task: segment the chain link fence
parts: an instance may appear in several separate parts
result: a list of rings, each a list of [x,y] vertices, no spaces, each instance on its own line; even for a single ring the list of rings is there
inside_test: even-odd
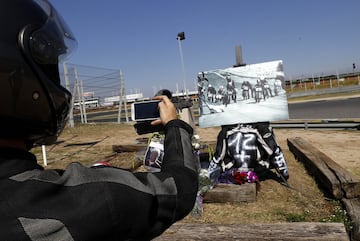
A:
[[[74,122],[81,121],[81,123],[87,123],[87,113],[102,109],[107,109],[118,110],[118,122],[121,122],[122,107],[124,108],[123,115],[125,112],[125,120],[128,121],[126,102],[126,97],[124,91],[124,81],[122,71],[119,69],[109,69],[97,67],[80,65],[68,63],[64,63],[62,68],[60,68],[60,75],[62,84],[71,92],[73,97],[72,102],[72,108],[70,114],[70,125],[73,126]]]

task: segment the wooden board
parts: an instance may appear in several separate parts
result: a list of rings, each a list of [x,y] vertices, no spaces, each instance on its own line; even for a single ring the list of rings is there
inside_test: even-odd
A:
[[[327,189],[336,199],[360,197],[360,183],[359,179],[350,172],[343,168],[337,163],[325,154],[309,143],[305,140],[299,137],[291,138],[287,140],[290,152],[291,150],[296,158],[303,163],[307,170],[312,174],[313,174],[323,187]]]
[[[352,240],[360,240],[360,200],[359,198],[356,198],[352,199],[342,199],[342,203],[343,203],[347,211],[347,212],[352,224],[352,229],[350,233],[351,239]]]
[[[228,203],[251,202],[255,202],[256,200],[256,184],[254,183],[247,183],[242,185],[230,184],[219,184],[209,191],[204,194],[203,201],[206,203]]]
[[[146,144],[136,144],[132,145],[113,145],[112,147],[113,151],[118,152],[116,153],[129,152],[135,152],[139,151],[146,150],[147,146]]]
[[[350,241],[344,226],[342,223],[310,223],[300,222],[298,223],[259,224],[210,224],[188,223],[177,223],[172,226],[159,237],[154,239],[156,241],[164,241],[185,240],[190,241],[195,240],[210,241],[230,241],[234,240],[245,241],[257,241],[268,240],[276,241],[280,240],[285,241],[303,241],[307,240],[318,241]]]

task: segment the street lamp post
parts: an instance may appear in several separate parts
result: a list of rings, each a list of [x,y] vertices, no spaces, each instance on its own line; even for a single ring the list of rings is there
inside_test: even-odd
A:
[[[184,40],[185,40],[185,34],[184,32],[180,32],[180,34],[179,32],[176,39],[178,40],[179,48],[180,58],[182,67],[183,77],[184,92],[185,92],[187,98],[188,98],[188,94],[186,86],[186,76],[184,63],[182,50],[181,41]]]
[[[184,89],[186,96],[186,100],[189,101],[191,101],[190,100],[186,86],[186,76],[184,63],[183,58],[182,50],[181,45],[181,41],[185,39],[185,33],[183,32],[178,33],[178,34],[176,39],[178,40],[180,56],[183,74],[183,79]],[[182,120],[189,124],[191,126],[195,129],[195,124],[192,112],[189,106],[184,108],[183,107],[179,113],[181,121]]]

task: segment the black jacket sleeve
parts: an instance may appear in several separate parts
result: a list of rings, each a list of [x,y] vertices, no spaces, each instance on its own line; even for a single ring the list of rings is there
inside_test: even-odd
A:
[[[160,172],[150,173],[136,173],[135,176],[146,186],[145,193],[136,193],[141,196],[135,201],[129,201],[128,205],[137,205],[133,207],[134,213],[140,219],[134,219],[130,217],[128,220],[124,220],[131,230],[133,226],[140,225],[134,228],[131,237],[137,240],[152,238],[158,236],[175,222],[186,216],[192,209],[194,205],[198,188],[198,175],[196,158],[192,148],[191,139],[193,132],[192,128],[183,121],[176,119],[168,123],[165,128],[164,156]],[[132,223],[128,221],[133,219],[138,221]],[[138,237],[133,235],[137,235],[143,233]]]
[[[198,165],[192,147],[191,138],[193,133],[191,126],[180,120],[173,120],[166,125],[165,134],[165,142],[164,147],[165,151],[164,156],[165,161],[162,166],[162,172],[166,172],[171,174],[175,181],[177,189],[177,207],[175,211],[175,220],[181,219],[191,211],[196,197],[198,186]]]

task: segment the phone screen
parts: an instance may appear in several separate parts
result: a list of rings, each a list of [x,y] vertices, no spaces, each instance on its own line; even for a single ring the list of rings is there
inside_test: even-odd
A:
[[[160,116],[158,105],[159,101],[147,101],[145,102],[139,102],[133,103],[132,112],[133,110],[132,117],[133,121],[138,121],[151,120],[158,119]]]

